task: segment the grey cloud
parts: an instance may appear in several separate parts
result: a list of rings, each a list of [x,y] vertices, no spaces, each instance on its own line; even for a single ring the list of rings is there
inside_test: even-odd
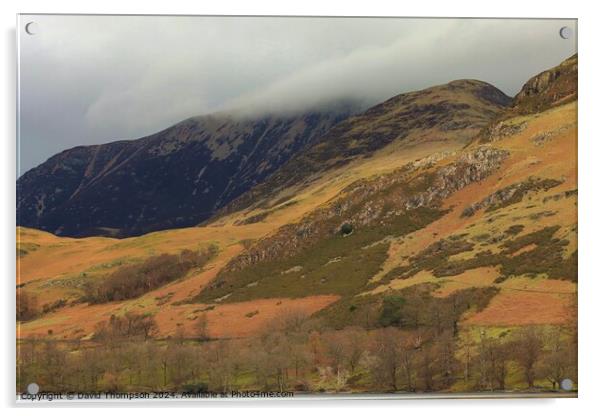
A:
[[[397,94],[460,78],[474,78],[489,82],[511,95],[515,94],[527,78],[576,52],[576,42],[561,40],[557,32],[562,25],[576,28],[574,21],[540,20],[379,19],[166,17],[22,16],[20,24],[20,129],[21,135],[20,174],[42,162],[56,152],[81,144],[101,143],[123,138],[135,138],[150,134],[188,117],[218,111],[235,109],[242,112],[294,111],[340,99],[361,100],[369,105]],[[38,23],[39,33],[33,36],[23,35],[22,27],[32,19]]]

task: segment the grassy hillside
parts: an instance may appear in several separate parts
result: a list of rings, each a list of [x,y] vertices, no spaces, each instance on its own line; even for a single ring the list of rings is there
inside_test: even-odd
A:
[[[201,291],[216,275],[220,268],[261,238],[273,238],[275,230],[293,219],[303,217],[305,209],[309,214],[321,203],[334,204],[328,197],[344,188],[340,181],[324,179],[297,198],[299,203],[286,206],[269,216],[270,220],[239,226],[224,224],[155,233],[123,240],[104,238],[71,239],[23,228],[18,228],[19,289],[36,296],[40,307],[64,300],[67,305],[19,326],[21,334],[52,332],[65,337],[89,335],[95,319],[102,320],[111,314],[135,308],[157,314],[157,319],[165,325],[164,333],[169,334],[170,320],[198,308],[186,303],[194,299],[212,303],[214,299],[228,295],[224,302],[245,302],[272,297],[295,298],[317,295],[350,295],[367,292],[376,293],[427,282],[437,283],[439,294],[448,294],[455,288],[475,286],[495,286],[501,289],[498,295],[502,300],[508,291],[515,297],[517,304],[532,311],[531,317],[518,312],[516,317],[494,311],[500,307],[494,296],[491,308],[483,310],[483,317],[472,317],[470,321],[493,325],[526,322],[544,322],[552,310],[560,317],[576,287],[573,276],[548,276],[542,264],[502,280],[502,262],[478,262],[479,253],[502,253],[509,242],[517,242],[521,247],[506,255],[506,261],[524,255],[529,261],[540,246],[544,253],[549,253],[549,240],[519,243],[521,239],[547,227],[557,241],[558,261],[568,261],[576,249],[576,124],[576,105],[572,103],[532,116],[521,116],[505,122],[522,126],[519,133],[498,140],[489,145],[510,152],[499,171],[452,194],[423,219],[418,216],[415,223],[377,225],[364,229],[360,226],[348,237],[335,233],[316,246],[289,259],[259,265],[233,274],[234,286],[220,289],[213,296]],[[85,282],[106,277],[111,271],[161,253],[178,253],[184,249],[199,249],[216,243],[220,253],[202,270],[193,271],[185,278],[130,301],[90,306],[79,302]],[[455,236],[472,248],[448,256],[446,262],[457,267],[441,275],[428,266],[416,266],[413,275],[401,272],[417,261],[412,258],[437,243]],[[462,215],[467,208],[481,203],[493,194],[517,183],[527,183],[535,178],[554,180],[552,187],[530,189],[510,198],[499,207],[494,204],[477,210],[470,216]],[[356,168],[357,176],[346,181],[354,183],[363,169],[368,178],[374,178],[372,160]],[[452,154],[435,163],[431,170],[444,166],[458,156]],[[382,195],[391,195],[392,189],[384,189]],[[228,218],[229,222],[241,217],[237,214]]]
[[[203,226],[157,232],[121,240],[99,237],[72,239],[22,227],[17,228],[19,339],[38,336],[54,340],[96,339],[121,321],[138,316],[153,317],[153,338],[165,340],[168,352],[173,340],[197,337],[202,326],[203,339],[238,339],[240,351],[253,351],[273,333],[283,336],[264,345],[268,357],[277,346],[280,355],[296,358],[295,348],[303,348],[303,365],[310,367],[303,389],[340,389],[340,376],[318,373],[336,364],[336,348],[350,348],[344,334],[369,338],[364,347],[376,361],[359,365],[365,372],[350,370],[343,386],[357,392],[376,388],[399,390],[401,374],[388,381],[379,379],[378,356],[387,348],[397,349],[396,357],[415,350],[415,365],[402,385],[409,391],[486,389],[533,388],[534,369],[527,368],[517,353],[527,342],[535,342],[548,358],[538,360],[537,382],[559,384],[543,377],[562,361],[564,374],[573,374],[573,340],[575,336],[577,277],[577,104],[571,90],[570,61],[533,79],[505,112],[498,102],[488,116],[488,126],[470,107],[455,108],[447,100],[492,100],[491,95],[479,98],[473,89],[484,84],[467,81],[429,89],[427,93],[396,97],[358,118],[352,118],[340,144],[348,149],[370,145],[369,133],[381,128],[393,134],[393,125],[412,104],[424,109],[428,97],[449,108],[425,125],[423,121],[368,151],[317,170],[309,169],[306,176],[252,192],[253,203],[241,202]],[[136,297],[117,296],[120,279],[136,287]],[[505,358],[501,368],[485,369],[486,355]],[[237,386],[257,387],[259,379],[247,383],[246,369],[236,375]],[[430,376],[429,363],[432,357],[447,357]],[[275,329],[285,315],[294,329]],[[455,91],[469,86],[469,95]],[[403,345],[389,343],[401,338]]]

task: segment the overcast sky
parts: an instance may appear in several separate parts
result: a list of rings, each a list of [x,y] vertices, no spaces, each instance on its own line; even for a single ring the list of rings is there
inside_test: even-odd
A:
[[[473,78],[491,83],[509,95],[514,95],[529,77],[556,64],[576,52],[576,39],[564,40],[558,35],[561,26],[570,26],[576,32],[575,21],[547,20],[505,20],[330,18],[246,18],[240,17],[22,16],[19,26],[20,48],[20,175],[60,151],[77,145],[103,143],[125,138],[138,138],[156,132],[187,117],[236,108],[256,113],[300,110],[341,98],[356,99],[372,104],[397,94],[463,78]],[[37,22],[36,35],[25,34],[24,26],[31,21]]]

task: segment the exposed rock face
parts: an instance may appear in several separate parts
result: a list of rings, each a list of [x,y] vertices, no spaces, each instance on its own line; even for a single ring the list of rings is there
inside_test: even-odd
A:
[[[508,124],[507,122],[501,121],[501,122],[493,124],[489,130],[488,142],[493,142],[512,136],[521,132],[528,126],[526,122],[515,124]]]
[[[510,107],[498,116],[496,120],[487,126],[475,137],[474,142],[483,143],[488,143],[496,141],[523,131],[527,126],[525,122],[517,123],[509,123],[508,120],[519,115],[523,115],[545,111],[550,108],[570,102],[577,99],[578,73],[578,56],[575,54],[558,65],[535,76],[525,83],[521,90],[514,98]]]
[[[561,184],[563,182],[553,179],[529,178],[529,180],[523,182],[519,182],[503,188],[493,193],[482,200],[467,207],[462,213],[462,217],[468,217],[473,215],[480,209],[494,210],[523,200],[524,195],[530,192],[546,191]]]
[[[429,206],[435,201],[440,201],[446,198],[455,192],[474,182],[478,182],[488,176],[501,165],[501,163],[508,155],[508,151],[487,147],[480,147],[475,150],[461,155],[457,161],[444,167],[437,171],[433,185],[425,191],[409,199],[405,205],[405,209],[414,209],[423,206]]]
[[[535,76],[528,81],[514,99],[512,110],[520,114],[525,114],[542,111],[548,108],[573,100],[577,99],[578,65],[578,60],[577,53],[559,65]]]
[[[484,146],[462,153],[452,162],[442,167],[433,167],[433,158],[429,156],[429,163],[411,163],[392,173],[369,180],[361,180],[351,185],[336,199],[327,205],[312,212],[296,224],[288,224],[282,227],[273,235],[260,240],[246,252],[234,259],[223,271],[239,270],[255,263],[278,258],[288,257],[326,237],[338,233],[343,223],[353,224],[354,230],[374,224],[385,225],[399,216],[422,207],[429,208],[439,207],[443,199],[463,188],[488,176],[500,167],[502,162],[508,155],[507,151]]]
[[[277,171],[265,182],[235,200],[224,209],[222,213],[233,212],[251,206],[259,201],[263,201],[283,189],[302,182],[313,174],[342,166],[359,157],[368,157],[376,151],[395,141],[415,144],[426,137],[416,138],[426,131],[430,138],[445,134],[449,137],[451,132],[457,141],[464,145],[473,138],[476,133],[505,111],[512,99],[491,85],[477,80],[458,80],[446,84],[419,91],[401,94],[371,108],[359,115],[351,117],[333,128],[315,144],[292,158]]]
[[[77,147],[55,155],[46,162],[24,174],[17,182],[17,224],[40,229],[67,236],[110,235],[122,237],[146,233],[151,231],[195,225],[208,218],[220,208],[266,178],[293,155],[311,145],[334,125],[347,117],[353,110],[349,107],[339,109],[292,116],[267,116],[257,119],[240,119],[225,115],[206,116],[188,119],[156,134],[137,140],[116,142],[103,145]]]

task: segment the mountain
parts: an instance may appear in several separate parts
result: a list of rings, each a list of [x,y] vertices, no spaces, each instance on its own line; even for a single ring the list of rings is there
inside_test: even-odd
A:
[[[216,277],[190,300],[194,303],[211,304],[248,302],[254,299],[337,295],[340,299],[316,315],[338,329],[351,325],[374,313],[386,295],[411,296],[405,289],[422,287],[434,297],[445,296],[464,289],[475,288],[486,290],[480,294],[491,298],[466,323],[490,325],[560,324],[573,303],[577,279],[576,82],[576,56],[529,80],[510,106],[492,116],[481,131],[482,141],[473,140],[452,152],[431,152],[428,156],[410,161],[391,171],[356,178],[333,194],[331,198],[259,239],[221,268]],[[331,182],[341,171],[323,171],[319,184],[305,183],[304,187],[317,189]],[[276,212],[260,203],[252,212],[254,217],[274,221]],[[266,182],[271,190],[277,187],[271,182],[301,157],[296,155]],[[333,129],[329,134],[359,120],[366,124],[369,119],[364,115],[350,118]],[[302,204],[309,191],[298,191],[292,200]],[[442,130],[436,121],[428,132]],[[318,144],[301,155],[309,156]],[[412,120],[422,125],[418,115]],[[383,163],[382,155],[372,155]],[[229,216],[241,216],[240,211]]]
[[[474,137],[473,142],[486,143],[492,140],[518,132],[525,124],[505,123],[505,121],[517,116],[535,114],[563,104],[577,100],[578,90],[578,59],[576,54],[559,64],[532,77],[526,82],[505,111],[501,113],[480,132]]]
[[[526,114],[544,111],[549,108],[563,104],[577,99],[578,85],[578,59],[576,54],[575,54],[558,65],[535,76],[528,80],[514,99],[511,113]]]
[[[293,155],[263,181],[228,204],[202,225],[154,232],[123,239],[108,237],[69,238],[25,227],[17,227],[17,320],[19,389],[24,390],[33,373],[51,391],[80,383],[82,368],[94,375],[91,391],[151,389],[177,390],[182,383],[204,383],[219,392],[226,388],[255,391],[265,389],[271,373],[270,389],[285,385],[292,391],[408,392],[555,391],[565,377],[577,381],[577,298],[578,272],[577,215],[577,56],[528,80],[518,95],[510,100],[493,87],[478,81],[459,81],[399,96],[340,122]],[[136,157],[125,143],[114,143],[96,157],[108,171],[113,159],[126,162]],[[62,173],[82,169],[75,161],[91,157],[80,147],[81,155],[53,165]],[[47,340],[64,340],[65,355],[35,345]],[[169,153],[179,144],[159,139],[160,151]],[[397,368],[386,385],[379,380],[387,368]],[[353,370],[346,364],[335,369],[342,358],[356,357]],[[91,172],[100,177],[94,163],[86,162]],[[205,120],[203,131],[218,131]],[[117,346],[123,354],[111,354]],[[391,366],[381,365],[392,357]]]
[[[371,108],[361,114],[350,117],[331,129],[313,145],[295,155],[267,180],[233,201],[222,210],[223,213],[234,212],[249,207],[297,184],[330,169],[342,167],[357,159],[369,158],[377,151],[391,145],[398,144],[406,150],[429,142],[448,141],[463,145],[470,141],[474,134],[502,113],[510,103],[512,99],[490,84],[475,80],[459,80],[418,91],[401,94]]]
[[[352,105],[344,105],[338,108],[295,115],[267,116],[252,118],[221,114],[190,118],[158,133],[138,140],[116,142],[92,146],[81,146],[61,152],[19,178],[17,182],[17,221],[19,225],[36,228],[65,236],[108,235],[122,237],[142,234],[158,230],[196,225],[209,217],[226,204],[266,178],[292,156],[311,145],[334,125],[343,120],[354,110]]]
[[[154,315],[161,337],[181,331],[193,334],[197,317],[206,316],[210,336],[217,338],[247,337],[259,333],[271,320],[287,309],[307,313],[332,329],[352,325],[378,329],[391,300],[402,298],[416,318],[407,330],[431,328],[436,324],[423,314],[448,303],[454,308],[454,344],[461,352],[467,344],[476,355],[476,345],[467,343],[483,330],[505,334],[527,325],[563,326],[572,318],[577,284],[577,121],[576,82],[568,82],[576,71],[576,56],[528,81],[522,91],[512,101],[487,84],[476,81],[460,81],[409,94],[403,94],[337,124],[282,165],[263,183],[272,185],[272,193],[262,184],[252,189],[248,205],[243,194],[203,226],[160,231],[122,240],[96,237],[73,239],[23,227],[18,227],[19,291],[38,298],[39,315],[18,325],[21,337],[51,333],[66,339],[92,337],[97,323],[133,310]],[[129,299],[90,301],[88,289],[148,260],[157,261],[162,254],[176,254],[215,245],[216,256],[183,276]],[[125,152],[126,144],[116,143],[112,152]],[[525,99],[536,104],[523,111]],[[305,165],[306,171],[292,169]]]

